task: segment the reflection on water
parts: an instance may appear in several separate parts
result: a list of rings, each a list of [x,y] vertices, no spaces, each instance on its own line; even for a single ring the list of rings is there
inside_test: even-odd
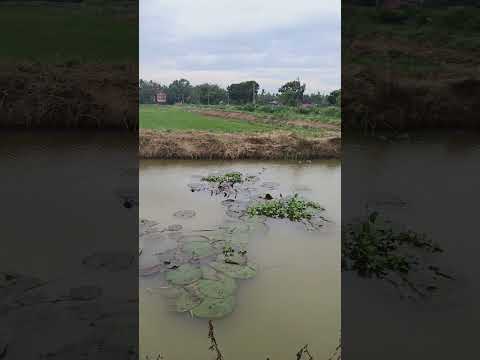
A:
[[[222,197],[212,197],[206,192],[190,192],[188,185],[196,177],[218,170],[234,169],[246,173],[261,173],[262,181],[280,183],[279,189],[265,191],[286,194],[297,192],[327,208],[323,215],[332,221],[317,231],[306,231],[304,225],[269,220],[269,233],[253,236],[248,246],[249,259],[257,264],[259,270],[255,278],[239,282],[236,294],[236,306],[232,314],[215,322],[217,338],[227,359],[283,359],[292,358],[300,347],[307,343],[313,356],[319,359],[328,358],[338,344],[340,328],[340,167],[338,162],[316,162],[312,164],[248,162],[181,162],[148,160],[140,163],[140,217],[156,221],[163,227],[173,224],[182,225],[185,231],[215,227],[225,221],[225,209],[221,203]],[[163,283],[161,273],[158,277],[140,277],[140,347],[142,356],[162,353],[166,359],[208,359],[211,355],[208,350],[207,325],[206,320],[191,318],[188,313],[180,314],[172,311],[162,292]],[[191,218],[180,218],[172,216],[177,210],[195,210],[196,215]]]
[[[444,253],[438,255],[437,262],[441,269],[454,276],[455,280],[444,282],[430,300],[417,302],[401,300],[395,289],[381,281],[360,279],[352,273],[344,273],[342,277],[342,339],[346,345],[343,349],[343,358],[390,359],[418,359],[422,358],[449,359],[458,358],[458,354],[476,353],[475,326],[480,318],[478,307],[480,297],[478,257],[480,244],[477,240],[478,228],[478,206],[480,199],[478,194],[480,154],[480,135],[450,132],[435,134],[414,134],[409,141],[390,143],[359,138],[344,138],[342,169],[342,222],[347,223],[354,217],[365,213],[365,204],[379,211],[394,222],[426,234],[444,249]],[[365,324],[369,325],[365,332]]]

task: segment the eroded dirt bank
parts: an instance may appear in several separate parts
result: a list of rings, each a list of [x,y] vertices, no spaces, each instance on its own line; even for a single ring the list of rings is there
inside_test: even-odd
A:
[[[0,64],[0,127],[39,128],[110,128],[134,130],[138,128],[138,112],[137,67],[133,64],[63,64],[53,65],[30,63],[23,63],[18,65],[6,64]]]
[[[263,159],[267,160],[294,159],[302,160],[326,158],[340,158],[341,150],[341,139],[337,137],[321,138],[304,138],[288,132],[278,132],[266,134],[238,134],[199,132],[167,132],[148,130],[140,130],[139,137],[139,157],[144,158],[175,159],[223,159],[227,160],[244,159]]]

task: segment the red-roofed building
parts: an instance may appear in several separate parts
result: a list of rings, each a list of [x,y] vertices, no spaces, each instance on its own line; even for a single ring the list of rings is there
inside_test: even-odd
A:
[[[163,92],[157,92],[155,96],[155,102],[158,104],[165,104],[167,101],[167,94]]]

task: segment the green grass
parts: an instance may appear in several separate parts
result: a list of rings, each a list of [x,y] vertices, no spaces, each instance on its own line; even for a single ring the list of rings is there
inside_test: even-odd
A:
[[[63,62],[67,60],[74,60],[82,62],[95,62],[108,61],[113,62],[138,61],[138,46],[132,46],[138,43],[138,22],[134,21],[135,9],[131,6],[121,2],[113,3],[109,2],[61,5],[57,4],[38,4],[34,2],[26,4],[0,4],[0,58],[5,62],[11,61],[26,60]]]
[[[282,121],[293,120],[305,120],[318,122],[328,124],[340,125],[341,121],[341,114],[340,107],[336,106],[315,107],[310,109],[303,109],[294,107],[280,106],[274,107],[267,105],[260,105],[254,106],[251,104],[246,105],[195,105],[194,108],[200,108],[238,112],[252,114],[259,117],[267,119],[269,118]]]
[[[343,24],[342,33],[342,57],[345,64],[356,65],[365,70],[375,72],[379,64],[385,64],[396,76],[412,79],[425,80],[446,77],[456,74],[461,77],[476,73],[475,61],[478,57],[480,46],[480,36],[478,35],[480,27],[480,9],[473,7],[445,7],[402,10],[397,12],[377,11],[374,7],[360,6],[347,6],[342,13]],[[357,47],[351,47],[352,43],[361,44]],[[396,15],[401,15],[399,20],[395,20]]]
[[[305,136],[314,136],[322,134],[320,129],[304,129],[254,122],[250,122],[243,120],[221,119],[222,118],[204,116],[190,112],[175,106],[140,105],[140,128],[145,129],[180,131],[196,130],[229,133],[236,133],[241,132],[250,133],[267,132],[275,130],[289,130],[294,131]]]

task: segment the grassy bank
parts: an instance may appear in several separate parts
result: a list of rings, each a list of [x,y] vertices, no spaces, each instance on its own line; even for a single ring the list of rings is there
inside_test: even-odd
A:
[[[297,107],[262,105],[256,105],[248,104],[246,105],[214,105],[210,106],[206,105],[196,105],[191,107],[194,109],[204,111],[214,110],[213,111],[236,112],[254,115],[258,118],[262,118],[266,120],[288,121],[289,120],[306,120],[324,124],[341,125],[341,109],[337,106],[313,106],[308,108],[302,107]]]
[[[340,149],[340,131],[338,127],[325,129],[320,127],[292,124],[288,122],[281,122],[269,123],[255,117],[241,118],[240,119],[223,117],[222,113],[216,113],[212,116],[199,114],[197,108],[176,106],[140,105],[140,127],[139,156],[146,158],[185,159],[298,159],[331,158],[339,157]]]
[[[271,131],[273,127],[259,123],[248,122],[242,121],[228,120],[214,117],[204,116],[188,111],[179,107],[171,106],[145,105],[140,105],[140,127],[145,129],[168,130],[182,131],[187,130],[193,130],[217,132],[260,132]]]
[[[129,1],[86,1],[79,3],[32,2],[18,3],[1,2],[0,7],[0,38],[2,45],[0,50],[0,127],[35,128],[116,128],[133,130],[138,128],[138,113],[135,109],[138,102],[138,64],[138,27],[136,3]]]
[[[342,13],[345,25],[342,31],[342,49],[344,81],[342,103],[343,117],[347,128],[360,128],[372,131],[379,129],[397,132],[413,129],[434,127],[467,128],[480,126],[475,115],[480,107],[480,100],[475,95],[480,89],[480,81],[477,62],[480,53],[478,27],[480,16],[480,9],[452,7],[415,9],[396,11],[378,11],[372,7],[357,7],[347,6]]]
[[[275,119],[268,119],[251,114],[239,112],[226,112],[213,107],[208,108],[193,106],[169,106],[147,105],[142,104],[139,111],[140,121],[140,128],[164,131],[204,131],[226,133],[264,133],[278,131],[289,131],[303,137],[323,137],[331,135],[340,131],[338,126],[330,124],[323,125],[316,122],[305,120],[297,123],[293,120]]]

